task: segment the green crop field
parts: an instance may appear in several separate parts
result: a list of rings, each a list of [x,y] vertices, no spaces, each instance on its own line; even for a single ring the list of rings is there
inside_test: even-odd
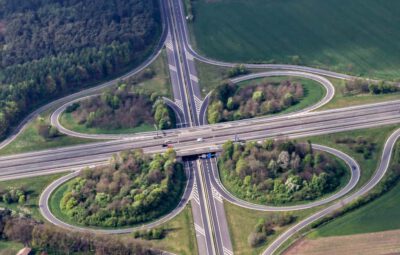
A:
[[[195,47],[202,53],[210,57],[227,61],[283,63],[298,64],[330,69],[336,71],[385,79],[400,79],[400,25],[400,1],[394,0],[377,1],[373,0],[290,0],[279,1],[265,0],[220,0],[216,1],[204,0],[193,1],[195,20],[190,26]]]
[[[347,214],[325,225],[310,235],[315,238],[319,236],[323,237],[330,236],[347,235],[365,233],[389,230],[400,229],[400,205],[399,201],[400,193],[400,184],[399,184],[389,192],[378,199],[357,210]]]

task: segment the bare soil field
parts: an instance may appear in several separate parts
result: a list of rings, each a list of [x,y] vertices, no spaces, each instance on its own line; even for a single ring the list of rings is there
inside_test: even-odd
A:
[[[317,238],[319,239],[310,239],[304,238],[297,242],[283,254],[286,255],[347,255],[400,255],[400,230],[395,230],[393,231],[388,231],[344,236]]]

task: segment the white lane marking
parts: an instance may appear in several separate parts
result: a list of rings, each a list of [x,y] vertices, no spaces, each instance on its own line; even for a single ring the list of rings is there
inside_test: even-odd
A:
[[[198,224],[194,223],[195,227],[195,231],[204,236],[205,236],[205,232],[204,228],[200,227]]]
[[[186,48],[185,51],[187,59],[193,61],[194,59],[193,55],[190,54],[188,50],[187,52]]]
[[[195,82],[198,83],[199,81],[198,77],[192,74],[190,74],[190,79]]]
[[[223,203],[222,197],[220,193],[212,186],[211,189],[212,187],[212,194],[215,200],[216,200],[221,203]]]
[[[223,249],[224,255],[233,255],[233,252],[225,247],[223,247]]]
[[[182,111],[183,112],[184,112],[183,108],[183,104],[182,100],[178,99],[177,100],[176,98],[175,103]]]
[[[193,187],[192,196],[192,197],[198,205],[200,205],[200,201],[199,197],[198,190],[196,182],[195,182]]]
[[[197,97],[198,96],[193,95],[195,103],[196,110],[197,114],[199,114],[201,109],[201,107],[203,103],[203,101]]]
[[[177,68],[174,66],[170,64],[169,63],[169,67],[170,71],[177,72]]]

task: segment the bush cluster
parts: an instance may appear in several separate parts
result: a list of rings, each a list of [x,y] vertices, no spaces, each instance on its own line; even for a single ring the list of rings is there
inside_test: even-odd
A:
[[[177,205],[184,187],[185,178],[182,165],[176,161],[176,153],[170,148],[166,153],[156,155],[152,157],[144,154],[142,150],[127,151],[114,155],[109,165],[105,167],[99,167],[93,170],[88,169],[83,171],[79,176],[70,183],[60,202],[60,208],[70,219],[79,224],[90,226],[115,227],[132,225],[150,221],[166,213]]]
[[[220,85],[214,92],[211,98],[208,113],[208,121],[213,124],[220,122],[244,119],[280,112],[297,103],[305,95],[301,84],[289,81],[284,81],[279,84],[265,83],[241,87],[239,85],[227,83]]]
[[[133,234],[133,237],[136,238],[141,238],[147,240],[154,240],[161,239],[165,237],[166,232],[164,228],[156,228],[152,229],[139,231],[135,231]]]
[[[248,243],[251,247],[255,247],[260,245],[266,242],[267,237],[274,234],[277,227],[283,227],[290,224],[295,221],[296,218],[292,215],[287,213],[282,213],[278,214],[274,214],[265,218],[260,218],[253,231],[248,237]]]
[[[1,190],[0,191],[0,202],[2,202],[8,204],[17,203],[24,204],[26,201],[27,197],[27,193],[24,188],[9,188],[11,189]]]
[[[315,199],[327,193],[332,191],[340,185],[341,178],[344,174],[344,168],[335,160],[323,153],[314,152],[311,144],[299,144],[294,141],[279,141],[267,140],[261,143],[249,142],[243,144],[230,141],[226,142],[223,146],[223,151],[219,160],[219,164],[222,179],[227,187],[240,197],[244,199],[261,203],[268,203],[279,204],[291,202]]]
[[[362,154],[363,154],[364,159],[370,159],[372,155],[372,154],[376,149],[376,145],[375,143],[370,141],[370,139],[367,139],[361,136],[360,136],[355,139],[351,137],[348,137],[338,138],[334,141],[338,144],[345,144],[351,149],[357,153]]]
[[[345,95],[351,95],[364,94],[369,93],[377,95],[378,94],[383,94],[394,93],[400,91],[400,87],[398,85],[385,83],[384,81],[378,82],[373,82],[365,80],[357,79],[353,79],[355,80],[350,80],[345,82],[345,86],[341,92]]]
[[[175,120],[173,112],[159,98],[157,94],[139,93],[132,92],[126,84],[120,84],[117,88],[111,89],[98,96],[91,97],[79,103],[75,103],[66,108],[66,112],[71,113],[74,119],[78,124],[82,124],[89,128],[101,128],[110,130],[124,128],[133,128],[145,124],[152,125],[156,123],[159,129],[167,129],[175,127]]]

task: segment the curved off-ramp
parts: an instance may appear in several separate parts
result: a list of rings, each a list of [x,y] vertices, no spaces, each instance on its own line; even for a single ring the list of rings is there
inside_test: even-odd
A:
[[[271,71],[252,74],[239,77],[231,80],[231,82],[236,83],[259,78],[286,76],[303,78],[312,80],[320,84],[326,90],[325,96],[320,101],[313,105],[300,110],[293,113],[281,115],[279,116],[293,116],[309,112],[319,108],[331,101],[335,93],[335,89],[332,83],[327,79],[319,75],[295,71],[280,71]],[[51,124],[57,128],[62,133],[67,135],[81,138],[92,139],[110,140],[115,139],[139,139],[152,137],[156,136],[156,132],[147,132],[136,134],[90,134],[77,132],[67,129],[60,123],[60,119],[63,113],[69,105],[91,96],[86,97],[78,98],[59,107],[51,116]],[[206,115],[208,103],[211,95],[211,91],[206,97],[201,106],[199,113],[199,118],[203,125],[207,123]],[[179,108],[175,109],[173,104],[175,103],[165,97],[164,100],[176,113],[178,119],[182,119],[182,114]],[[269,118],[267,117],[258,117],[252,119]],[[239,120],[235,122],[241,122],[246,120]]]
[[[322,210],[308,217],[292,227],[287,230],[271,243],[268,247],[262,254],[265,255],[271,255],[275,253],[283,244],[296,234],[314,222],[330,214],[352,202],[364,195],[373,189],[380,181],[383,178],[389,167],[390,161],[393,151],[394,146],[396,142],[400,137],[400,129],[398,129],[389,137],[384,146],[381,158],[380,163],[374,175],[367,184],[366,184],[360,189],[354,193],[345,198]]]
[[[278,71],[272,71],[256,73],[243,76],[230,80],[234,83],[237,83],[245,81],[259,78],[274,77],[285,76],[303,78],[315,81],[316,82],[323,86],[326,92],[324,97],[320,101],[313,105],[305,108],[294,113],[289,114],[292,115],[309,112],[317,109],[321,107],[330,102],[333,98],[335,94],[335,88],[329,80],[324,77],[315,74],[297,71],[292,71],[280,70]]]
[[[90,232],[104,234],[123,234],[130,233],[134,231],[139,230],[150,229],[158,226],[170,220],[179,214],[183,210],[190,199],[193,188],[194,180],[194,176],[186,162],[185,163],[185,173],[187,177],[187,180],[183,194],[177,206],[172,211],[158,219],[152,222],[142,224],[134,227],[120,228],[110,229],[94,228],[77,226],[69,224],[57,218],[51,211],[49,205],[49,201],[51,196],[58,187],[72,179],[79,176],[80,171],[76,171],[62,177],[56,180],[48,186],[46,188],[41,194],[39,201],[39,209],[42,216],[48,221],[53,224],[57,226],[65,229],[83,232]]]
[[[217,190],[227,201],[236,205],[242,207],[253,210],[264,211],[272,211],[277,212],[292,211],[309,209],[315,207],[323,205],[338,199],[349,193],[357,184],[359,181],[361,172],[358,164],[353,158],[346,154],[338,150],[325,146],[321,145],[313,144],[313,149],[329,153],[344,161],[349,168],[351,173],[350,179],[344,188],[343,188],[336,193],[328,197],[312,202],[290,206],[270,206],[258,204],[253,203],[245,201],[236,197],[226,189],[220,181],[219,172],[217,168],[216,160],[214,158],[211,167],[212,178],[211,179],[213,185]]]

